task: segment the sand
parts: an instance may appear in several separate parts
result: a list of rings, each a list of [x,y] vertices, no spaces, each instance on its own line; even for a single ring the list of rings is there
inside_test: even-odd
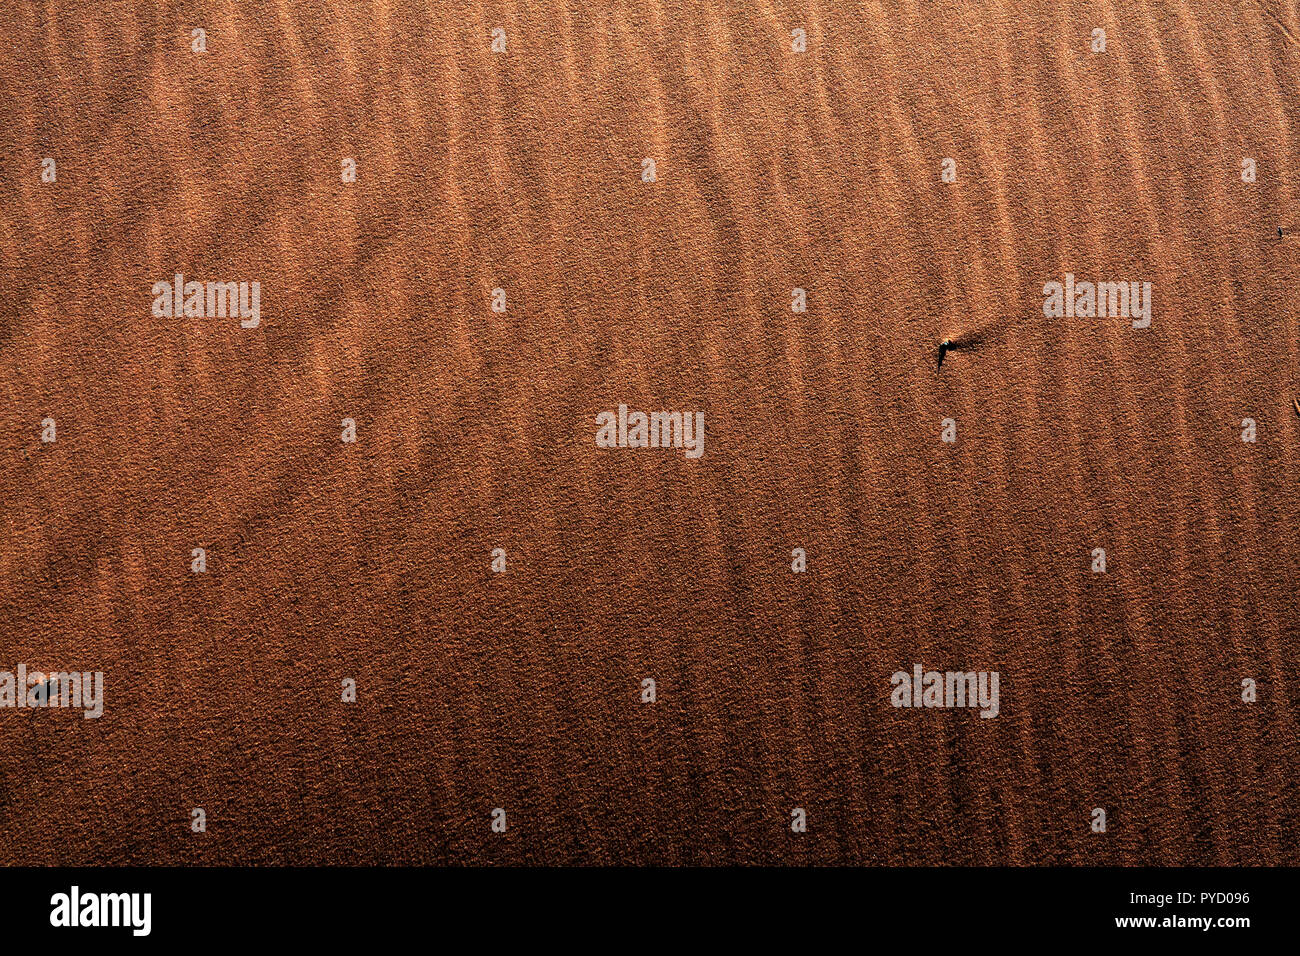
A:
[[[0,670],[103,671],[105,713],[0,708],[0,863],[1299,864],[1297,661],[1300,202],[1300,14],[1293,2],[729,4],[267,3],[18,3],[0,8],[0,516]],[[597,448],[595,416],[618,407],[704,412],[706,452]],[[914,668],[999,673],[1001,713],[892,707],[890,674]],[[1152,283],[1150,328],[1117,317],[1044,317],[1044,283],[1077,278]],[[261,321],[152,314],[153,284],[177,273],[198,281],[259,281]]]

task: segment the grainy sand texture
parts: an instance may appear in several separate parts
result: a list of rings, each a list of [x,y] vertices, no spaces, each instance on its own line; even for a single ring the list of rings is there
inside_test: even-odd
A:
[[[9,0],[0,14],[0,671],[103,672],[103,709],[0,707],[0,863],[1299,864],[1298,729],[1300,390],[1300,17],[1294,0],[765,2],[477,3],[419,0],[80,3]],[[974,708],[898,707],[892,675],[915,668],[999,675],[998,716]],[[619,409],[703,414],[704,449],[599,447],[597,417]],[[1045,284],[1150,282],[1150,326],[1117,314],[1045,315]],[[156,287],[179,274],[191,282],[258,282],[257,320],[158,308]]]

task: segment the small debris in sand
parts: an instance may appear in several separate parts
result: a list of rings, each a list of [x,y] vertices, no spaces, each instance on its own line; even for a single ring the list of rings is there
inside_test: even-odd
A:
[[[33,672],[27,675],[31,686],[29,693],[34,692],[35,698],[42,705],[47,703],[50,695],[49,676],[42,672]]]

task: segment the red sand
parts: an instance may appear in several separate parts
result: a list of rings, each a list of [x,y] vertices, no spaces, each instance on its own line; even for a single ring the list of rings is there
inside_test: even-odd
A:
[[[104,671],[105,715],[0,709],[0,863],[730,862],[1298,864],[1297,585],[1297,267],[1300,256],[1300,16],[1293,2],[993,3],[512,5],[448,3],[72,4],[19,1],[0,8],[0,515],[0,669]],[[597,449],[594,416],[618,405],[706,412],[706,454]],[[890,707],[890,674],[913,667],[1000,672],[1001,715]],[[1113,318],[1045,319],[1041,286],[1066,274],[1153,283],[1152,327]],[[261,323],[151,315],[151,285],[174,275],[262,283]],[[934,364],[941,338],[974,343]],[[808,833],[789,832],[794,806],[808,810]],[[790,573],[792,548],[807,549],[808,573]],[[207,548],[207,573],[189,572],[193,547]],[[639,703],[642,678],[657,680],[658,702]],[[1107,833],[1089,832],[1092,808],[1107,809]],[[191,28],[207,29],[207,53],[190,52]],[[1108,573],[1090,572],[1092,548],[1107,549]],[[356,184],[340,182],[341,158],[357,159]],[[191,832],[190,808],[206,809],[208,832]],[[807,313],[790,312],[792,288],[807,289]],[[41,183],[41,158],[57,159],[57,182]],[[342,678],[358,681],[357,703],[340,702]],[[1241,182],[1242,158],[1257,159],[1258,182]],[[807,53],[789,52],[795,27],[808,31]],[[492,808],[507,809],[507,833],[491,832]],[[958,182],[939,181],[944,157],[957,160]],[[341,419],[357,421],[357,443],[340,442]],[[1242,678],[1258,681],[1258,702],[1241,702]],[[495,287],[508,291],[506,314],[488,308]],[[488,568],[495,547],[508,551],[506,574]],[[642,158],[656,159],[657,183],[641,182]]]

